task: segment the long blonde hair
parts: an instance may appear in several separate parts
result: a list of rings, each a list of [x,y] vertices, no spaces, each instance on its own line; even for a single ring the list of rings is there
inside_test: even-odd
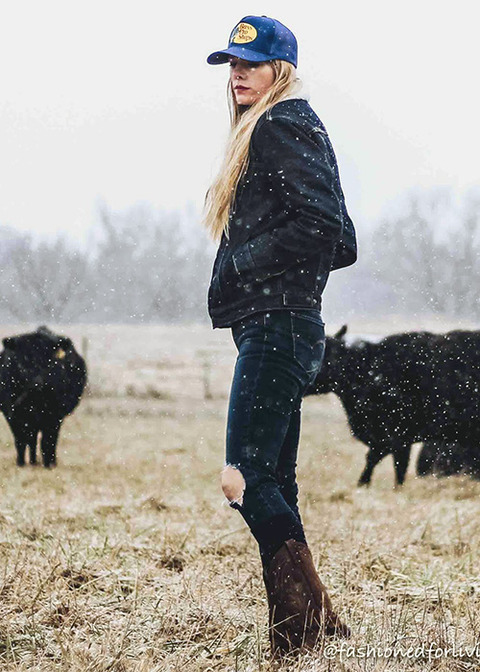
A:
[[[243,111],[236,101],[230,79],[227,85],[227,94],[229,106],[231,129],[222,166],[216,178],[206,194],[203,223],[209,231],[214,240],[219,240],[224,232],[228,238],[229,211],[234,200],[238,183],[248,168],[250,139],[256,123],[261,115],[269,108],[295,91],[299,83],[294,65],[282,60],[274,60],[270,62],[274,72],[274,82],[265,95]]]

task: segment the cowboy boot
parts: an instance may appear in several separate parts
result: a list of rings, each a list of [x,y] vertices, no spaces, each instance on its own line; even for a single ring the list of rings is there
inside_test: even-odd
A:
[[[350,629],[342,623],[334,611],[326,589],[318,577],[309,548],[306,544],[290,539],[285,542],[274,556],[264,577],[269,605],[269,630],[272,653],[287,652],[302,648],[313,648],[322,633],[328,636],[335,635],[345,637],[350,637]]]

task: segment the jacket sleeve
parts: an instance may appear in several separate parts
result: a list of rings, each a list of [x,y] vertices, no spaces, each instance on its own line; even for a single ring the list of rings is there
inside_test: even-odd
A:
[[[254,133],[254,147],[269,170],[272,188],[278,197],[285,205],[285,210],[290,216],[281,227],[260,234],[238,248],[233,255],[233,262],[236,270],[244,282],[261,281],[268,277],[282,273],[291,266],[311,256],[326,254],[328,263],[342,232],[343,223],[340,196],[337,189],[335,160],[322,133],[315,133],[316,140],[292,120],[278,117],[264,122]]]

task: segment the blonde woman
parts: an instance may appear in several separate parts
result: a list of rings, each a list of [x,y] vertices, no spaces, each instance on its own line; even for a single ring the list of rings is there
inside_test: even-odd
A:
[[[223,165],[206,198],[205,222],[213,237],[220,242],[211,280],[208,301],[213,327],[230,327],[238,354],[229,403],[225,467],[222,473],[222,489],[231,506],[239,511],[258,542],[269,606],[270,640],[274,654],[312,647],[322,633],[349,636],[349,629],[334,612],[326,590],[318,577],[304,533],[297,498],[296,468],[302,394],[321,368],[325,342],[324,324],[321,315],[321,296],[331,270],[350,265],[356,260],[355,230],[345,207],[335,156],[325,128],[301,92],[296,73],[298,44],[292,32],[277,20],[264,16],[246,16],[233,28],[227,49],[210,54],[208,64],[230,63],[228,92],[231,114],[231,131]]]

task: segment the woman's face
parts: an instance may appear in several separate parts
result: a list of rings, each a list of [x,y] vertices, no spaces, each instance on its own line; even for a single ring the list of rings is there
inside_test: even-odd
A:
[[[269,89],[272,85],[274,80],[274,72],[273,68],[269,62],[262,62],[258,63],[241,59],[233,56],[229,58],[230,68],[230,80],[234,96],[238,105],[251,105],[261,98]]]

